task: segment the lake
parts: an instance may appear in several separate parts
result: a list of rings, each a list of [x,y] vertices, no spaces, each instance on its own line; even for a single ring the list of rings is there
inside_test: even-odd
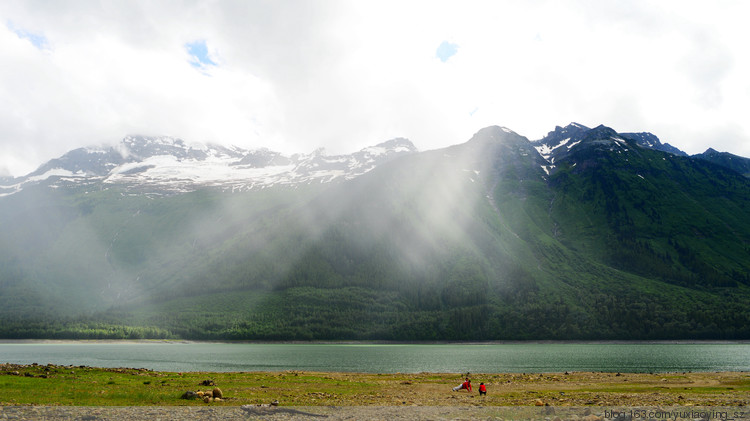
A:
[[[145,368],[162,371],[280,371],[289,370],[388,373],[445,372],[449,373],[470,372],[474,373],[519,372],[529,373],[579,371],[630,372],[735,371],[750,371],[750,342],[696,343],[692,342],[648,343],[502,343],[480,344],[372,344],[366,343],[344,344],[273,344],[185,342],[61,342],[5,341],[0,344],[0,363],[76,365],[80,366]]]

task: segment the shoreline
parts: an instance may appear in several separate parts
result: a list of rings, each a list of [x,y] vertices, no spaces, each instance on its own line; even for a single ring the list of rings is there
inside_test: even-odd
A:
[[[378,372],[356,371],[332,371],[297,369],[259,370],[219,371],[202,370],[192,371],[188,370],[174,371],[150,369],[142,367],[109,366],[94,366],[75,364],[58,364],[45,362],[23,363],[17,363],[0,360],[0,376],[11,367],[18,369],[33,368],[64,369],[72,369],[79,368],[112,372],[133,371],[160,374],[178,374],[226,375],[245,374],[282,375],[290,373],[302,373],[314,375],[379,376],[419,376],[423,375],[464,377],[466,373],[446,371],[438,372],[425,371],[415,372]],[[518,372],[508,371],[467,373],[472,377],[477,376],[500,376],[504,375],[517,376],[537,376],[602,375],[624,376],[629,375],[689,375],[693,374],[700,375],[723,374],[745,376],[750,380],[750,371],[741,370],[737,371],[726,370],[710,371],[693,371],[685,370],[645,372],[611,371],[566,370],[562,371],[539,372],[535,371]]]
[[[729,344],[750,345],[750,339],[725,340],[697,339],[673,340],[520,340],[498,341],[411,341],[333,340],[293,341],[281,340],[277,341],[235,340],[201,340],[179,339],[0,339],[0,344],[29,343],[56,343],[60,344],[67,343],[130,343],[145,344],[149,343],[202,344],[236,344],[279,345],[283,344],[298,345],[314,345],[318,344],[325,345],[478,345],[517,345],[540,344],[622,345],[633,344],[638,345],[651,344],[674,345],[686,344],[690,345],[699,344]]]

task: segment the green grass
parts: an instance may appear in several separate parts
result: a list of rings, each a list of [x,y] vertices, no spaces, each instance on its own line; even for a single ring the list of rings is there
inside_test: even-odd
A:
[[[21,366],[0,364],[1,405],[128,406],[161,406],[206,405],[203,401],[180,399],[185,391],[212,390],[215,386],[201,386],[203,380],[211,380],[223,391],[224,401],[210,401],[210,405],[239,405],[269,403],[276,400],[283,406],[419,405],[475,405],[473,398],[476,393],[452,392],[451,388],[463,380],[461,374],[439,373],[404,374],[288,372],[156,372],[140,369],[112,369],[60,366]],[[481,380],[488,385],[489,395],[482,400],[483,406],[534,405],[537,399],[551,404],[565,406],[600,405],[604,402],[625,405],[680,403],[734,405],[745,401],[750,389],[750,375],[743,373],[688,373],[684,375],[658,374],[627,374],[619,377],[611,373],[585,373],[524,375],[518,374],[472,374],[476,388]]]

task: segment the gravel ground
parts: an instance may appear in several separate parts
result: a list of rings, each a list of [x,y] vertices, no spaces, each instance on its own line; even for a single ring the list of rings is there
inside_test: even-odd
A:
[[[236,407],[203,407],[197,406],[175,407],[73,407],[51,406],[10,406],[0,407],[0,420],[118,420],[122,421],[147,420],[276,420],[470,420],[520,419],[553,421],[570,420],[586,421],[667,419],[674,420],[750,420],[750,411],[745,407],[637,407],[615,408],[593,407],[568,407],[564,408],[548,407],[449,407],[445,406],[411,407],[356,406],[350,407],[275,407],[243,405]]]

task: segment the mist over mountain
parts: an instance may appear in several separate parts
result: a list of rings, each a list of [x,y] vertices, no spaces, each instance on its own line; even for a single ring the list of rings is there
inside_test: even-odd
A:
[[[572,122],[533,142],[505,127],[485,127],[463,144],[419,153],[407,139],[394,139],[349,155],[328,156],[323,151],[287,156],[276,152],[191,144],[177,138],[128,136],[116,148],[79,148],[47,163],[26,177],[2,179],[0,190],[0,334],[4,337],[174,337],[198,339],[373,339],[414,340],[750,338],[750,189],[747,158],[708,152],[692,158],[649,133],[620,133],[603,125],[592,129]]]

